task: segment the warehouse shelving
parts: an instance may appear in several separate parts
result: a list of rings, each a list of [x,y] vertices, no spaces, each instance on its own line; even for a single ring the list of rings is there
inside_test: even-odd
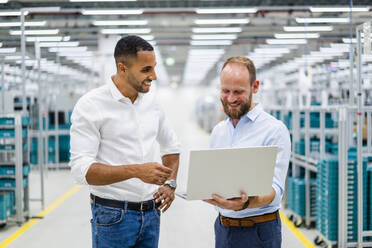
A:
[[[0,200],[0,219],[0,224],[4,225],[9,221],[14,221],[19,224],[23,223],[29,216],[29,198],[28,175],[30,170],[30,166],[28,162],[28,153],[29,148],[27,140],[28,138],[28,130],[29,118],[23,117],[19,114],[2,114],[0,118],[0,191],[1,195]]]

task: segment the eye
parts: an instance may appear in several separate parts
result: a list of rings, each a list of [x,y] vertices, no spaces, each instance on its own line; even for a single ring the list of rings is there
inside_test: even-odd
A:
[[[150,71],[152,69],[148,67],[146,67],[144,68],[140,71],[145,73]]]

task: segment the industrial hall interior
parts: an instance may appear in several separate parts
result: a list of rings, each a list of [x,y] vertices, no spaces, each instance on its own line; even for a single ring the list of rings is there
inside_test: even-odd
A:
[[[337,247],[372,247],[372,0],[364,0],[128,0],[0,0],[0,247],[18,248],[113,247],[207,248],[274,247],[292,248]]]

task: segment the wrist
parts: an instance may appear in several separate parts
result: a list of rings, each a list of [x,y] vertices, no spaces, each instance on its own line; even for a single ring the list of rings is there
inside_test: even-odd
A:
[[[177,186],[176,180],[172,179],[165,181],[164,186],[167,186],[174,190],[178,187]]]
[[[244,202],[243,206],[239,209],[237,210],[240,211],[248,208],[249,204],[249,197],[248,200],[245,202]]]

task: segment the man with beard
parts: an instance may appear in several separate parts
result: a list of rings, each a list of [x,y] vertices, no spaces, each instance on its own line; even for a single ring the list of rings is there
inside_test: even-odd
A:
[[[230,248],[257,247],[274,248],[281,247],[281,223],[278,211],[281,205],[281,201],[284,189],[290,154],[290,142],[289,133],[284,124],[265,112],[260,104],[252,102],[252,94],[258,93],[259,83],[256,79],[256,70],[252,61],[244,57],[230,57],[224,64],[221,73],[221,101],[225,112],[228,117],[214,128],[211,135],[211,148],[234,148],[256,146],[278,146],[278,151],[271,193],[263,196],[247,196],[243,191],[240,198],[226,199],[214,194],[211,199],[205,201],[216,206],[219,214],[215,222],[215,248]],[[248,167],[250,161],[245,161]]]
[[[93,248],[108,247],[136,247],[151,248],[158,247],[160,220],[160,210],[166,211],[173,202],[179,159],[179,143],[173,131],[165,119],[164,113],[149,92],[152,80],[156,80],[155,67],[156,63],[153,48],[148,42],[137,36],[128,36],[119,40],[116,45],[114,54],[117,71],[111,78],[111,82],[89,92],[80,98],[74,109],[71,119],[71,172],[78,184],[89,184],[92,215],[91,223],[92,233],[92,244]],[[155,162],[161,159],[157,157],[156,143],[159,143],[162,164]]]

